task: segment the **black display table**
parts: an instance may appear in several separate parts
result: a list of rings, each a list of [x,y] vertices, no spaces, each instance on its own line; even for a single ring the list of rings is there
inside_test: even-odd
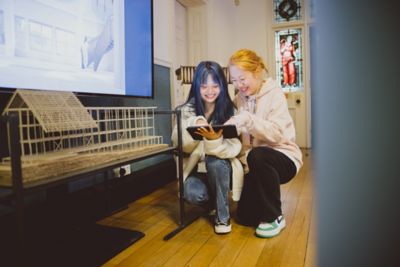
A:
[[[41,190],[67,183],[100,173],[104,174],[105,189],[110,179],[110,171],[121,166],[166,153],[172,153],[176,155],[178,160],[178,177],[180,196],[183,196],[182,132],[178,130],[178,147],[165,147],[152,151],[135,155],[101,165],[47,179],[31,182],[23,183],[21,167],[21,159],[19,141],[18,117],[14,113],[0,118],[6,121],[9,128],[10,140],[9,139],[12,176],[12,190],[7,189],[7,197],[12,198],[16,216],[17,239],[15,238],[18,255],[15,261],[16,265],[28,266],[36,261],[42,266],[60,266],[64,261],[67,266],[97,266],[113,257],[113,256],[144,236],[142,232],[99,225],[93,223],[73,228],[57,229],[51,229],[46,236],[35,236],[36,231],[25,224],[24,215],[24,195],[29,192]],[[180,215],[178,227],[163,238],[167,240],[173,237],[201,215],[197,215],[187,218],[185,211],[185,203],[183,198],[179,198],[179,207]],[[42,239],[46,244],[41,252],[47,254],[47,262],[41,262],[46,256],[35,259],[36,255],[41,255],[40,251],[35,251],[35,244],[29,243],[36,239]],[[181,127],[181,111],[178,109],[174,111],[156,111],[155,114],[164,114],[175,115],[179,130]],[[27,233],[34,235],[27,240]],[[60,261],[60,257],[65,259]]]

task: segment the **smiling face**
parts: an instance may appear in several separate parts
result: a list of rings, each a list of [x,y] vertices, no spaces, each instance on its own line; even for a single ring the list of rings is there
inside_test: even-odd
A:
[[[235,65],[230,65],[229,68],[231,81],[236,89],[244,96],[249,96],[257,93],[261,86],[262,82],[262,80],[258,78],[255,74],[249,71],[246,71],[241,69]]]
[[[206,105],[209,104],[215,103],[215,102],[219,95],[221,90],[218,84],[219,83],[214,82],[211,75],[210,74],[207,76],[207,80],[206,83],[200,85],[200,94],[202,99]]]

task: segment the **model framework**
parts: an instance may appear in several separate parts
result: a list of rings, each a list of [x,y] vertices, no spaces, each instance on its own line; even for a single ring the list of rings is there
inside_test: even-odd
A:
[[[32,90],[18,90],[13,94],[4,111],[3,116],[13,112],[17,113],[19,118],[19,125],[22,169],[24,182],[48,178],[93,166],[132,156],[132,153],[143,153],[169,146],[163,143],[162,136],[155,136],[155,123],[154,112],[157,107],[84,107],[77,97],[71,92]],[[0,164],[0,185],[11,185],[11,172],[9,158],[3,158]]]

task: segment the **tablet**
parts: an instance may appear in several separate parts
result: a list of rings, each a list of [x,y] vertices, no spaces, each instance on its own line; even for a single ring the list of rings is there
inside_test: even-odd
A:
[[[231,124],[227,125],[212,125],[213,128],[215,132],[217,132],[221,129],[223,129],[223,131],[222,133],[224,138],[236,138],[238,137],[238,133],[235,125]],[[207,126],[190,126],[186,128],[188,132],[189,132],[193,139],[198,140],[203,140],[203,137],[195,132],[196,132],[198,128],[203,127],[209,127]]]

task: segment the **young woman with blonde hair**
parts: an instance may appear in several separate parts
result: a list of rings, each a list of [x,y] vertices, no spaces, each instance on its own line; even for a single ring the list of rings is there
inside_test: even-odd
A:
[[[238,109],[238,114],[232,117],[226,124],[234,123],[241,134],[242,149],[239,157],[244,166],[245,172],[243,189],[237,209],[238,222],[247,225],[257,226],[255,234],[259,237],[272,237],[278,235],[286,224],[282,211],[280,185],[289,182],[299,170],[302,164],[302,155],[301,151],[295,142],[295,131],[294,124],[290,115],[284,93],[276,81],[269,77],[263,60],[253,50],[242,49],[235,52],[229,59],[229,68],[231,81],[238,92],[234,101]]]

